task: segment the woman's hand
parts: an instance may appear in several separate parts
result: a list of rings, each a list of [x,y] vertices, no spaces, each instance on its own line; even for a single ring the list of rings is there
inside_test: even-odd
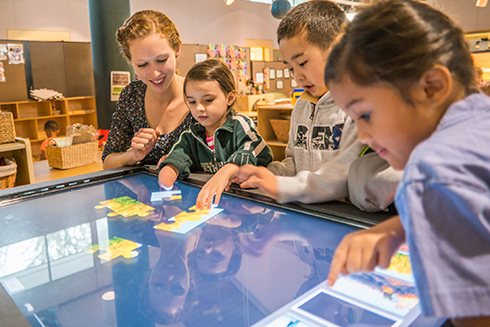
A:
[[[150,128],[141,128],[134,136],[131,142],[131,149],[133,153],[133,159],[137,162],[143,160],[154,147],[157,141],[160,134],[157,130]]]
[[[345,236],[336,250],[332,262],[328,278],[328,285],[331,286],[335,283],[340,273],[345,275],[361,271],[372,271],[377,266],[384,268],[388,268],[392,256],[405,240],[405,232],[398,215],[372,228],[355,232]]]
[[[276,176],[265,167],[259,167],[252,165],[246,164],[248,165],[241,166],[238,173],[235,176],[232,181],[240,184],[240,188],[258,188],[268,195],[270,197],[274,199],[278,198],[277,181]]]
[[[169,165],[164,166],[161,170],[160,169],[158,182],[160,186],[161,187],[165,189],[170,189],[174,186],[173,185],[177,179],[179,174],[178,169],[174,166],[169,164]]]
[[[214,204],[218,205],[220,199],[223,191],[228,190],[231,183],[231,179],[239,170],[239,166],[233,163],[229,163],[224,166],[204,185],[202,189],[198,195],[196,202],[196,209],[202,210],[205,208],[210,209],[213,202],[213,196],[214,198]]]

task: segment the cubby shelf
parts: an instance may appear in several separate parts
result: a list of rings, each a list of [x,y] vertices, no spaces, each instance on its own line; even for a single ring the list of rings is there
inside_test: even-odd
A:
[[[286,116],[290,116],[293,109],[293,105],[257,105],[257,129],[259,133],[269,146],[272,151],[274,156],[274,160],[281,161],[285,158],[285,151],[288,143],[279,142],[272,128],[270,121],[270,119],[280,119]]]
[[[26,101],[8,102],[0,103],[0,107],[1,111],[8,111],[13,113],[16,132],[17,137],[29,139],[32,145],[32,156],[36,157],[40,155],[40,145],[47,137],[44,131],[44,124],[49,120],[53,120],[57,122],[60,129],[60,136],[64,136],[67,126],[77,123],[88,125],[92,125],[97,128],[96,102],[94,96],[87,96],[83,97],[74,97],[48,101]]]
[[[15,186],[30,184],[35,182],[34,175],[33,164],[31,158],[31,148],[29,140],[18,137],[17,136],[15,142],[0,144],[0,157],[13,158],[15,159],[17,166],[17,172],[16,177]]]

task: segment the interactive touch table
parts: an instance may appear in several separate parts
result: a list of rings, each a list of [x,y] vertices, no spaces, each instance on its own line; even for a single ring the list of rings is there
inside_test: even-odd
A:
[[[157,175],[144,167],[113,170],[7,190],[0,192],[0,289],[0,321],[1,327],[22,326],[119,326],[153,326],[157,325],[194,326],[409,326],[441,326],[444,321],[421,318],[406,249],[400,249],[388,270],[380,270],[370,274],[357,274],[340,278],[333,288],[327,287],[325,282],[335,248],[345,234],[370,225],[369,220],[361,216],[336,214],[326,207],[289,205],[279,206],[254,193],[236,190],[222,196],[219,206],[211,210],[195,211],[194,204],[200,187],[187,182],[176,183],[173,190],[162,192],[157,183]]]

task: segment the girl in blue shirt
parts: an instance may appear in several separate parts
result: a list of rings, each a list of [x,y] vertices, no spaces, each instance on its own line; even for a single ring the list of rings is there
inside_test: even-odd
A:
[[[478,92],[474,76],[473,62],[461,28],[442,13],[422,3],[408,0],[395,0],[382,2],[361,11],[348,27],[346,33],[330,54],[326,68],[325,79],[335,101],[357,124],[360,141],[371,147],[395,169],[404,171],[404,176],[398,187],[395,202],[399,215],[373,228],[347,235],[336,250],[327,282],[332,285],[340,274],[374,270],[375,266],[387,267],[394,253],[405,240],[410,247],[411,263],[424,315],[451,318],[456,326],[490,326],[490,98]]]

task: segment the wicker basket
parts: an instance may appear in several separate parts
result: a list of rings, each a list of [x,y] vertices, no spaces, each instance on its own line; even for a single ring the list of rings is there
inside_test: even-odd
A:
[[[0,144],[14,142],[16,136],[15,132],[15,128],[13,118],[13,114],[10,112],[0,112]]]
[[[9,159],[5,159],[6,166],[0,166],[0,190],[2,190],[10,188],[15,186],[15,184],[17,168],[15,161]]]
[[[46,153],[48,161],[48,165],[51,167],[61,169],[67,169],[85,165],[95,163],[97,158],[98,144],[97,140],[89,142],[62,147],[51,145],[46,146]]]
[[[287,143],[289,139],[290,120],[282,119],[272,119],[268,120],[270,121],[272,128],[279,142]]]

